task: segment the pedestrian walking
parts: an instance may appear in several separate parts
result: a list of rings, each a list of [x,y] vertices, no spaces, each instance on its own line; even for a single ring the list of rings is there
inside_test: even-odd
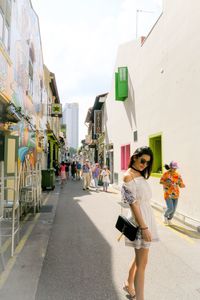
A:
[[[167,225],[172,225],[172,219],[174,216],[177,206],[180,192],[178,187],[183,188],[186,186],[184,185],[181,175],[176,171],[178,168],[178,163],[174,161],[171,161],[168,166],[166,163],[165,167],[167,171],[164,173],[160,180],[160,184],[164,185],[163,186],[164,194],[164,198],[166,202],[166,207],[167,207],[164,214],[164,223]]]
[[[110,181],[110,175],[111,173],[107,166],[105,165],[103,168],[102,172],[101,172],[103,184],[103,191],[107,192]]]
[[[80,162],[78,161],[76,164],[76,168],[77,172],[76,170],[76,176],[79,181],[80,179],[81,173],[81,169],[82,167]]]
[[[130,268],[128,273],[128,277],[124,284],[123,288],[132,299],[136,297],[137,300],[144,300],[144,285],[145,271],[148,260],[149,249],[152,241],[158,241],[157,230],[155,220],[150,203],[150,200],[152,195],[150,187],[147,181],[151,173],[153,161],[153,151],[148,147],[141,147],[136,150],[131,157],[128,167],[123,179],[122,191],[122,197],[125,203],[128,203],[130,208],[128,218],[132,222],[139,226],[135,240],[131,241],[125,238],[125,245],[134,247],[135,252],[135,256],[130,265]]]
[[[68,161],[67,160],[65,164],[66,166],[66,180],[70,179],[69,178],[69,174],[70,162]]]
[[[76,170],[76,164],[74,160],[71,165],[71,172],[72,180],[76,180],[76,172],[77,168]]]
[[[59,175],[59,171],[60,167],[58,161],[59,160],[55,160],[54,162],[53,160],[53,165],[55,173],[56,179]]]
[[[61,186],[62,188],[66,180],[66,166],[64,162],[63,160],[60,166],[61,181]]]
[[[97,163],[93,166],[92,171],[92,177],[94,181],[94,185],[97,192],[99,191],[98,183],[100,171],[99,164]]]
[[[76,164],[76,179],[80,180],[81,178],[81,169],[82,167],[80,161],[77,161]]]
[[[90,166],[89,161],[87,158],[83,164],[82,169],[83,186],[83,190],[89,189],[89,187],[91,179],[90,172],[91,172],[90,170]]]

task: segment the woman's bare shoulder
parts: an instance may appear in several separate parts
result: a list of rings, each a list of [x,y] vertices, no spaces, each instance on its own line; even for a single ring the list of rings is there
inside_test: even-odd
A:
[[[124,175],[123,177],[123,181],[126,183],[129,182],[134,179],[134,175],[128,170],[127,170]]]

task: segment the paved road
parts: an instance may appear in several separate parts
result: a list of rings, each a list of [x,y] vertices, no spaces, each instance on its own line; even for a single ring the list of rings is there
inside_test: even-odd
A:
[[[116,240],[118,233],[114,227],[117,217],[120,212],[120,195],[113,190],[109,193],[82,190],[80,183],[71,181],[62,189],[58,186],[55,191],[50,194],[48,205],[53,205],[53,211],[49,213],[42,213],[23,249],[16,258],[16,262],[12,269],[0,292],[0,299],[33,300],[105,300],[118,300],[127,299],[121,288],[126,275],[129,263],[133,255],[133,249],[124,246],[123,240],[119,244]],[[199,258],[200,236],[190,229],[178,223],[173,227],[167,227],[162,224],[160,213],[154,210],[156,218],[161,241],[152,246],[146,275],[145,300],[195,300],[200,299],[200,262]]]
[[[83,191],[77,182],[72,182],[64,187],[61,191],[53,227],[49,243],[40,278],[36,295],[36,300],[49,299],[85,299],[90,300],[101,299],[120,299],[117,293],[112,276],[112,247],[108,242],[104,233],[108,227],[113,226],[110,216],[111,210],[106,208],[109,201],[109,197],[106,193],[103,198],[101,193]]]

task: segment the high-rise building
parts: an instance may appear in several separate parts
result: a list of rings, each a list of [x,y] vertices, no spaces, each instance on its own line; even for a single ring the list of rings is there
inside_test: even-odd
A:
[[[79,124],[79,104],[77,103],[66,103],[64,107],[63,116],[63,124],[66,124],[67,138],[68,149],[69,148],[71,147],[76,149],[78,148],[78,144],[79,128],[78,130]]]

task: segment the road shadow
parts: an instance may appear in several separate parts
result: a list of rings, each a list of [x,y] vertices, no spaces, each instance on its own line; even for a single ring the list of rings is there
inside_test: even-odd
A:
[[[35,299],[38,300],[54,299],[63,300],[100,300],[104,299],[115,300],[120,300],[114,285],[112,274],[112,255],[110,246],[101,233],[80,206],[77,198],[89,195],[91,191],[83,191],[79,183],[74,182],[66,185],[60,192],[60,197],[58,203],[51,234],[49,240],[48,246],[39,281]],[[84,197],[80,200],[85,201]]]
[[[177,225],[167,225],[169,226],[178,232],[179,232],[189,237],[196,239],[200,239],[200,233],[198,233],[198,232],[194,230],[190,230],[184,227]]]

